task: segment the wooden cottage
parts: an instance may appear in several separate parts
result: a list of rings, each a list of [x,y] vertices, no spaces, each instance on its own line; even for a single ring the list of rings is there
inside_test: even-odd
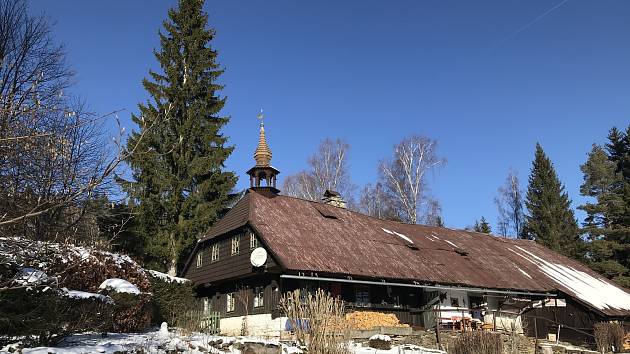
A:
[[[212,309],[221,312],[221,332],[235,334],[246,326],[249,333],[273,335],[284,329],[285,321],[277,306],[282,293],[296,289],[312,290],[322,288],[346,301],[350,308],[395,313],[401,321],[414,326],[429,328],[438,324],[447,325],[465,319],[489,326],[532,333],[534,326],[528,313],[536,313],[539,337],[556,332],[558,324],[562,325],[562,340],[591,331],[593,322],[605,320],[627,320],[630,315],[630,293],[581,264],[531,241],[493,237],[475,232],[381,220],[346,209],[341,196],[329,191],[321,203],[282,195],[276,187],[277,170],[270,165],[271,155],[261,122],[259,143],[255,155],[256,165],[248,171],[251,187],[237,204],[199,240],[182,274],[195,283],[198,293]]]

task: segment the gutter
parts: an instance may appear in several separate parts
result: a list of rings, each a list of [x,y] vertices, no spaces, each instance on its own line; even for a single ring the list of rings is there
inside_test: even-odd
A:
[[[297,275],[281,274],[279,278],[317,281],[325,281],[347,283],[369,285],[394,286],[429,289],[444,290],[463,290],[475,293],[484,293],[510,295],[544,296],[547,297],[556,297],[557,294],[546,292],[530,292],[502,290],[497,290],[481,288],[458,287],[452,286],[427,285],[404,283],[380,281],[372,281],[348,279],[332,278],[308,276]]]

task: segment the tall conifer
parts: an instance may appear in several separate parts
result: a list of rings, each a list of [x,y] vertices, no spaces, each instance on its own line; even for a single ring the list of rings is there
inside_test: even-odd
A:
[[[533,161],[525,203],[527,211],[525,225],[523,232],[525,236],[551,249],[573,258],[579,258],[582,247],[578,229],[574,214],[570,206],[570,200],[558,178],[552,163],[539,144],[536,144],[535,160]]]
[[[198,235],[217,219],[219,212],[223,209],[236,182],[236,176],[231,172],[225,171],[224,163],[234,148],[227,144],[227,137],[220,131],[230,118],[219,114],[225,103],[225,97],[220,97],[219,92],[223,87],[217,81],[223,71],[217,62],[217,52],[209,46],[215,35],[214,29],[207,27],[208,15],[202,10],[203,0],[180,0],[177,8],[168,10],[168,20],[163,22],[164,30],[159,33],[161,48],[154,52],[161,68],[160,72],[149,71],[150,79],[143,79],[143,85],[152,98],[147,103],[139,105],[140,114],[132,116],[133,121],[141,127],[146,126],[148,130],[140,141],[137,152],[129,161],[133,174],[134,181],[125,185],[128,191],[137,204],[133,211],[137,216],[137,232],[144,242],[147,256],[174,275],[182,253],[192,245]],[[141,132],[133,132],[127,146],[133,146],[139,138]]]
[[[625,132],[612,128],[608,136],[608,142],[604,148],[594,144],[585,164],[580,167],[584,175],[584,182],[580,189],[581,194],[588,197],[594,198],[594,202],[588,202],[579,207],[587,213],[583,227],[585,233],[589,241],[588,246],[587,259],[591,267],[599,272],[625,286],[630,288],[630,125]]]

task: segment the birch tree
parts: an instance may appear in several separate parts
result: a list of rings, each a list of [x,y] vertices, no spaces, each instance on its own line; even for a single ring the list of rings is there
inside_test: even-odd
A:
[[[505,237],[511,234],[516,237],[521,237],[524,223],[523,198],[524,193],[520,186],[518,175],[515,171],[510,170],[506,178],[504,185],[498,188],[498,194],[495,200],[498,211],[497,227],[499,234]]]
[[[348,163],[348,154],[350,147],[348,143],[340,139],[331,140],[333,139],[326,138],[320,144],[316,152],[308,158],[308,169],[286,177],[283,184],[283,193],[287,195],[310,200],[320,200],[326,190],[333,190],[339,192],[347,201],[351,201],[355,187],[351,181]]]
[[[446,160],[438,157],[436,152],[437,144],[435,140],[420,135],[411,135],[394,146],[394,152],[392,158],[383,160],[379,165],[379,177],[386,193],[392,201],[394,209],[402,221],[414,224],[425,221],[432,222],[439,219],[433,214],[440,211],[439,204],[430,196],[427,180],[427,174],[439,166],[445,164]]]

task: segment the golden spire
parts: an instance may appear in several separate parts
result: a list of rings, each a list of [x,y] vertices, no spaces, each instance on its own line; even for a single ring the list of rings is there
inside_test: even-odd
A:
[[[267,144],[265,134],[263,118],[264,119],[262,108],[257,117],[260,121],[260,126],[259,141],[254,156],[256,162],[256,166],[262,166],[266,167],[270,166],[270,162],[272,157],[272,152]]]

